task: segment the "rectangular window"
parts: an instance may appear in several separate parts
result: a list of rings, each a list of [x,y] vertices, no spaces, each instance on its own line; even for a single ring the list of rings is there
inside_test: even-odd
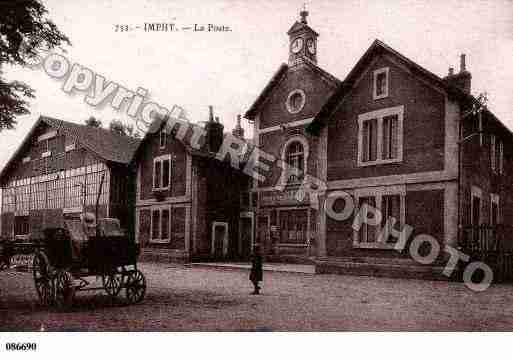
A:
[[[404,106],[393,107],[365,113],[358,116],[358,155],[357,162],[358,166],[365,166],[390,163],[401,162],[403,155],[403,120]]]
[[[160,239],[160,210],[154,210],[152,213],[152,240],[156,240]]]
[[[496,145],[496,139],[495,135],[491,135],[490,154],[490,158],[491,168],[493,172],[495,172],[497,167],[497,157],[496,155],[498,151],[497,152]]]
[[[359,232],[359,243],[371,243],[376,242],[377,238],[376,233],[376,226],[371,225],[363,222]],[[371,217],[370,212],[371,208],[376,208],[376,197],[361,197],[358,202],[359,208],[364,218],[368,218]]]
[[[156,161],[154,164],[155,168],[154,169],[154,188],[161,188],[161,170],[162,162],[160,161]]]
[[[389,89],[389,69],[388,67],[382,68],[374,71],[373,76],[373,99],[375,100],[383,98],[388,97]]]
[[[482,224],[481,209],[481,204],[482,190],[475,186],[472,186],[471,191],[471,221],[470,221],[473,226],[476,226]]]
[[[29,216],[16,216],[15,219],[14,228],[14,232],[15,236],[22,235],[28,235],[29,233]]]
[[[162,209],[161,230],[161,240],[169,240],[169,227],[170,217],[170,213],[169,209],[164,209],[163,211]]]
[[[370,161],[374,161],[378,158],[376,157],[377,153],[377,119],[371,119],[363,122],[363,161],[367,162]]]
[[[390,235],[392,228],[392,224],[399,223],[400,225],[401,219],[401,211],[400,213],[401,199],[399,194],[395,194],[393,195],[384,195],[382,198],[382,205],[381,207],[383,219],[382,220],[382,228],[386,230],[385,235],[384,241],[388,243],[393,243],[397,242],[398,238]]]
[[[500,218],[499,200],[499,196],[496,194],[491,194],[490,197],[490,223],[492,226],[496,226],[496,225],[501,223]]]
[[[152,210],[151,233],[151,242],[169,242],[170,238],[170,208],[157,208]]]
[[[165,156],[161,156],[154,159],[153,185],[154,189],[162,190],[163,189],[167,189],[170,187],[171,175],[171,158],[170,154]]]
[[[499,143],[499,164],[498,162],[499,168],[499,173],[502,174],[504,173],[504,144],[501,140]]]
[[[165,130],[161,130],[160,133],[159,140],[160,144],[160,148],[164,148],[166,146],[167,142],[167,134]]]
[[[280,239],[282,243],[305,245],[306,244],[308,224],[308,214],[307,210],[300,209],[302,210],[279,210],[279,223]]]
[[[168,160],[164,160],[162,163],[163,168],[162,171],[162,187],[167,188],[169,187],[170,173],[170,161]]]
[[[357,248],[380,249],[393,249],[398,238],[392,235],[392,230],[400,232],[405,224],[405,212],[406,194],[404,186],[389,186],[385,187],[365,188],[356,190],[355,194],[358,207],[356,221],[360,221],[359,225],[359,229],[354,231],[353,246]],[[372,223],[377,213],[381,213],[382,219],[380,223]]]
[[[397,143],[398,135],[397,131],[398,129],[397,118],[397,114],[392,116],[388,116],[383,118],[383,152],[383,159],[393,159],[397,158]]]

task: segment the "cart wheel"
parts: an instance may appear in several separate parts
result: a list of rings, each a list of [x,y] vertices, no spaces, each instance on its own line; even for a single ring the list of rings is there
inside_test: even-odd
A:
[[[118,295],[122,288],[123,279],[122,275],[114,273],[110,274],[102,275],[102,283],[105,290],[111,297],[115,297]]]
[[[61,308],[68,308],[72,306],[73,298],[75,293],[75,289],[73,286],[73,280],[72,276],[68,271],[64,270],[60,270],[57,274],[54,281],[55,295],[55,302],[57,306]]]
[[[50,272],[50,267],[48,259],[46,255],[42,252],[38,252],[34,257],[33,262],[33,277],[36,290],[40,302],[43,306],[47,306],[52,304],[53,296],[53,283]]]
[[[146,289],[146,281],[144,276],[142,272],[138,270],[131,272],[127,275],[126,285],[126,297],[130,304],[138,303],[142,301],[145,295]]]

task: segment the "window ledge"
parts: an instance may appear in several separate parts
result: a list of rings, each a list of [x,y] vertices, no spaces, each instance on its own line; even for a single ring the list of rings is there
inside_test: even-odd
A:
[[[307,244],[291,243],[279,243],[275,245],[278,247],[308,247],[308,245]]]
[[[159,188],[152,188],[152,191],[158,193],[164,192],[169,190],[171,188],[169,187],[163,187]]]
[[[170,240],[168,239],[151,239],[150,238],[149,243],[156,244],[169,244],[170,242]]]
[[[375,95],[373,96],[373,100],[378,100],[383,99],[389,97],[388,94],[383,94],[385,95]]]
[[[398,158],[396,159],[392,159],[380,160],[361,162],[363,161],[358,162],[358,167],[362,167],[379,165],[386,164],[398,163],[402,162],[402,158]]]
[[[52,153],[51,151],[47,151],[47,152],[42,153],[41,157],[43,158],[50,157]]]

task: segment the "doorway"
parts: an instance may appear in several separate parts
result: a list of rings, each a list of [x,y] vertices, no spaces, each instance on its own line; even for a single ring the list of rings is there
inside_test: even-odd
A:
[[[212,234],[211,253],[214,259],[223,259],[227,256],[228,250],[228,222],[213,222],[212,227]]]
[[[241,215],[239,223],[239,251],[238,253],[241,260],[249,260],[250,258],[254,240],[253,237],[253,233],[254,229],[252,213],[247,214],[245,213]]]

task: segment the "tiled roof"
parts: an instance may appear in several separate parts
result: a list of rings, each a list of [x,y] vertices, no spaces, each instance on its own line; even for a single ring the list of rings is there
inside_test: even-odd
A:
[[[66,133],[66,135],[74,137],[81,143],[104,160],[124,164],[128,164],[132,159],[141,141],[130,137],[116,134],[106,129],[77,124],[41,115],[40,119],[51,126]]]
[[[82,125],[61,120],[41,115],[14,154],[9,160],[0,173],[0,179],[2,179],[8,170],[13,164],[15,159],[19,157],[22,150],[32,137],[34,132],[39,125],[43,122],[54,128],[55,130],[62,131],[68,136],[72,136],[80,143],[89,150],[106,161],[124,164],[130,163],[140,143],[139,140],[113,133],[109,130]]]

